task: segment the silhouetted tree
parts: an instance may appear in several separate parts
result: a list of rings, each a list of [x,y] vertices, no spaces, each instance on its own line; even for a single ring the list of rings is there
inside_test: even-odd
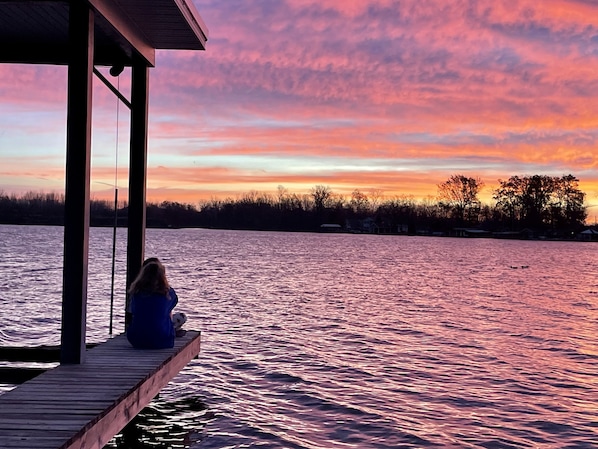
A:
[[[383,198],[383,191],[379,189],[371,189],[370,192],[369,196],[369,200],[372,210],[376,210],[380,204]]]
[[[551,209],[553,213],[553,222],[555,226],[560,228],[575,229],[579,228],[584,222],[587,217],[587,209],[584,205],[585,194],[579,188],[579,180],[571,174],[554,179],[554,190],[551,203]]]
[[[548,206],[550,202],[551,195],[554,189],[554,179],[545,175],[534,175],[521,178],[521,189],[522,221],[524,225],[532,228],[539,229],[548,221],[549,215],[549,211]]]
[[[464,222],[466,218],[469,221],[477,221],[477,214],[481,206],[478,195],[484,184],[479,178],[467,177],[463,175],[452,175],[448,180],[443,183],[438,185],[438,198],[441,206],[450,211],[459,224]]]
[[[510,229],[515,229],[515,226],[521,218],[522,208],[521,193],[522,183],[519,177],[513,176],[505,181],[499,179],[499,187],[494,191],[493,198],[496,202],[496,207],[508,217],[509,225]]]
[[[384,201],[377,209],[377,223],[380,229],[385,230],[385,232],[400,232],[405,232],[405,227],[408,233],[415,233],[417,217],[417,207],[413,198],[404,196]]]
[[[518,219],[520,226],[527,226],[536,229],[547,228],[545,227],[575,229],[582,225],[587,216],[587,211],[584,205],[585,194],[578,187],[578,179],[571,175],[567,175],[560,177],[550,177],[543,174],[523,177],[513,176],[506,181],[499,180],[500,186],[495,190],[493,198],[497,201],[496,206],[507,214],[513,226]]]
[[[386,201],[372,200],[358,189],[353,190],[349,201],[342,195],[333,193],[329,187],[318,185],[308,194],[291,194],[281,185],[275,195],[251,191],[237,198],[215,199],[198,203],[198,207],[177,202],[165,201],[159,204],[147,203],[146,223],[150,227],[196,227],[301,231],[317,231],[322,223],[336,223],[349,228],[355,232],[410,233],[447,233],[461,220],[490,231],[507,229],[520,230],[524,227],[532,227],[550,237],[569,238],[582,227],[588,213],[584,204],[585,195],[579,188],[577,178],[571,175],[553,178],[541,175],[521,177],[513,176],[505,181],[499,180],[500,185],[494,192],[495,206],[480,205],[476,195],[482,184],[478,179],[455,175],[442,185],[443,199],[428,197],[418,202],[411,196],[398,196]],[[0,191],[0,224],[41,224],[62,225],[64,220],[64,196],[53,193],[43,194],[28,192],[20,197]],[[113,202],[91,199],[90,210],[91,226],[112,226],[114,222],[114,206]],[[127,225],[128,209],[125,204],[118,212],[118,225]]]
[[[361,215],[365,214],[365,213],[369,212],[370,208],[370,204],[367,196],[359,190],[355,189],[352,193],[351,198],[349,204],[352,209],[356,214]]]
[[[320,185],[316,185],[315,187],[311,189],[311,195],[313,199],[315,209],[320,212],[327,206],[329,201],[332,196],[332,190],[327,186]]]

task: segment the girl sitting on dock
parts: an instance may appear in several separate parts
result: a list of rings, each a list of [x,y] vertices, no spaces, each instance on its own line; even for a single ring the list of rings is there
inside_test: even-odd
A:
[[[132,346],[141,349],[155,349],[170,348],[174,346],[174,340],[178,330],[186,320],[185,314],[179,313],[173,316],[172,311],[179,301],[174,289],[169,286],[163,264],[156,258],[150,258],[145,261],[137,278],[133,281],[129,290],[130,298],[130,310],[132,318],[127,330],[127,337]],[[177,322],[177,326],[173,325],[173,320]]]

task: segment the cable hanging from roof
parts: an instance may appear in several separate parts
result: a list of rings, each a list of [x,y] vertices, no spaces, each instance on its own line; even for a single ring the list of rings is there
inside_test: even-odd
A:
[[[113,322],[114,300],[115,269],[116,249],[116,233],[118,225],[118,161],[119,139],[119,126],[120,122],[119,118],[120,108],[120,99],[117,95],[116,104],[116,122],[115,145],[115,161],[114,184],[114,218],[112,246],[112,259],[111,282],[110,306],[109,335],[113,335]],[[117,89],[120,93],[120,74],[122,71],[121,69],[117,74],[112,76],[117,76]],[[110,73],[112,74],[112,68]]]

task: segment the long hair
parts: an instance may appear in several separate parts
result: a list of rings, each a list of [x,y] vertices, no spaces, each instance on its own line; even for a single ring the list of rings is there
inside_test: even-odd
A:
[[[140,272],[129,288],[129,293],[134,294],[142,292],[147,293],[157,293],[165,295],[168,295],[170,287],[166,278],[165,269],[163,265],[159,262],[153,262],[153,261],[142,266],[142,268]]]

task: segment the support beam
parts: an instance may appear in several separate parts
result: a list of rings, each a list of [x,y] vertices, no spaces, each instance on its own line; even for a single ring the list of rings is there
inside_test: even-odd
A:
[[[127,290],[139,271],[144,257],[146,215],[146,194],[147,160],[148,112],[149,80],[149,68],[143,58],[136,58],[132,67],[131,106],[130,145],[129,201],[128,216],[127,276]],[[129,324],[130,317],[127,312],[125,325]],[[127,294],[126,307],[128,311],[129,299]]]
[[[105,86],[109,88],[117,97],[127,108],[131,109],[131,104],[127,98],[98,70],[94,67],[93,71],[96,76],[103,82]]]
[[[74,1],[70,3],[69,16],[69,49],[66,156],[65,207],[63,284],[61,351],[61,364],[79,364],[84,362],[85,352],[89,235],[90,173],[91,143],[92,80],[94,48],[94,15],[87,2]]]

